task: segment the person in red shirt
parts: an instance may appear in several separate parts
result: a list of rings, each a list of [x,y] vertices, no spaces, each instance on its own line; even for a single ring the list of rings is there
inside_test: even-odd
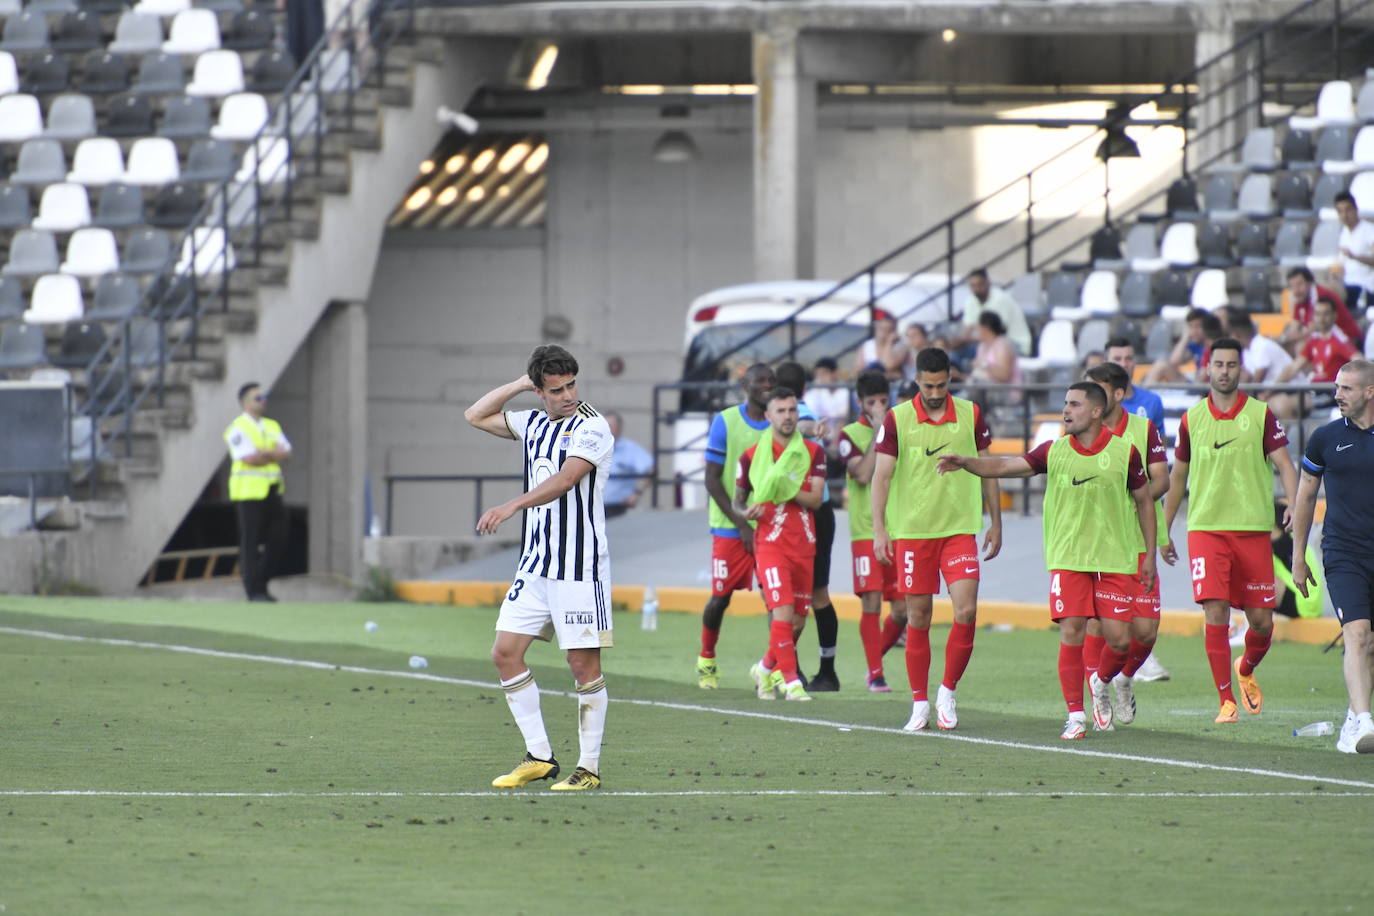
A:
[[[741,456],[734,500],[735,509],[750,521],[757,521],[754,553],[756,572],[771,617],[768,651],[750,670],[760,699],[772,700],[777,689],[787,701],[810,701],[800,679],[794,639],[810,609],[817,538],[813,513],[823,502],[827,462],[822,446],[797,434],[798,412],[796,392],[780,385],[769,393],[765,415],[770,424],[770,433]]]
[[[1306,267],[1299,266],[1290,270],[1287,275],[1287,288],[1283,294],[1281,306],[1284,312],[1291,314],[1293,320],[1280,337],[1280,342],[1285,344],[1300,341],[1315,323],[1315,312],[1318,301],[1325,298],[1332,303],[1335,311],[1335,323],[1340,336],[1357,348],[1362,345],[1363,335],[1357,322],[1338,292],[1317,284],[1311,271]]]
[[[1336,329],[1336,315],[1335,304],[1327,298],[1319,298],[1313,313],[1312,328],[1295,359],[1278,375],[1277,382],[1286,383],[1300,373],[1310,371],[1312,384],[1334,384],[1337,373],[1349,361],[1361,355]],[[1331,392],[1322,392],[1308,399],[1307,403],[1315,410],[1328,409],[1335,404]]]

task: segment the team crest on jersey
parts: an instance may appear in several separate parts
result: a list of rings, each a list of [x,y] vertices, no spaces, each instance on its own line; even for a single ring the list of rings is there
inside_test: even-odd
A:
[[[561,451],[565,451],[571,446],[572,435],[571,431],[567,431],[560,434],[558,441],[558,449]]]

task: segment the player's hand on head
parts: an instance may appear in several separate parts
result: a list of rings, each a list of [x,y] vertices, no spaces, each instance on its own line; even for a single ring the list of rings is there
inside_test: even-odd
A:
[[[535,386],[527,373],[516,380],[522,391],[531,391],[535,390]]]

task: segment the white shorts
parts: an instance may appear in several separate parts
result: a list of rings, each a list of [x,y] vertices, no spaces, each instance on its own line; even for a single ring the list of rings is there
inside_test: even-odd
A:
[[[603,582],[559,580],[529,575],[521,575],[515,579],[502,604],[495,630],[533,636],[548,642],[556,632],[560,649],[604,648],[613,646],[611,609],[606,597],[610,588]]]

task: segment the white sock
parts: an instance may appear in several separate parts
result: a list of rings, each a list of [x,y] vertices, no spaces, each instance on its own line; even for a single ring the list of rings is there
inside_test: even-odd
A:
[[[604,677],[598,677],[591,682],[577,685],[580,752],[578,766],[599,775],[599,757],[604,734],[608,697]]]
[[[502,680],[501,685],[506,693],[506,698],[516,723],[524,737],[528,753],[541,760],[551,760],[553,755],[542,718],[539,692],[531,671],[527,670],[509,680]]]

